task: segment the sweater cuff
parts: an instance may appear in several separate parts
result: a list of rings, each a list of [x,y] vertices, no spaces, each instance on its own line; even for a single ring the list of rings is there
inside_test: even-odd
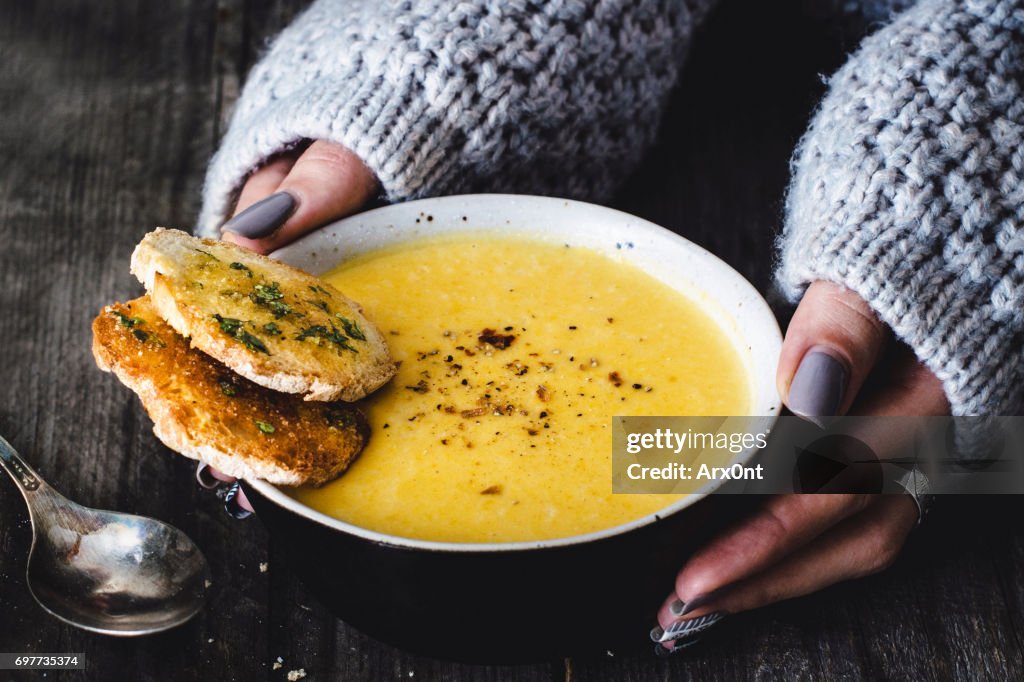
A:
[[[1002,0],[978,0],[968,3],[926,0],[865,41],[858,53],[838,72],[795,157],[795,173],[787,200],[785,233],[780,243],[779,285],[794,302],[812,280],[829,280],[854,290],[942,382],[954,415],[1017,414],[1024,402],[1024,232],[1020,210],[1024,108],[1014,102],[1024,65],[1010,38],[1021,31],[1019,3]]]
[[[442,173],[447,136],[437,129],[425,97],[417,96],[415,82],[391,83],[368,76],[364,77],[318,78],[282,98],[270,100],[264,107],[248,113],[245,120],[233,120],[219,150],[211,161],[204,187],[204,202],[196,230],[200,235],[215,236],[230,213],[245,179],[271,156],[287,151],[307,140],[327,140],[342,145],[357,155],[375,174],[386,197],[391,200],[415,197],[420,189]]]
[[[1022,400],[1022,363],[1019,296],[1011,296],[995,282],[975,282],[968,270],[957,271],[946,267],[935,255],[936,244],[922,239],[915,229],[899,226],[899,216],[889,216],[871,225],[834,222],[797,229],[783,242],[778,280],[788,299],[795,304],[812,281],[824,280],[844,285],[864,299],[880,318],[941,381],[954,415],[1008,415],[1018,413]],[[978,261],[977,269],[986,267]]]

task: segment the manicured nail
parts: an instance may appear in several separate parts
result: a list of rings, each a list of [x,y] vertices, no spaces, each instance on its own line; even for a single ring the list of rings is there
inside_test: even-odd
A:
[[[655,654],[658,656],[670,656],[697,644],[702,640],[699,636],[692,639],[682,640],[678,640],[673,643],[671,648],[667,648],[659,644],[655,644]]]
[[[727,586],[725,586],[697,596],[687,602],[677,601],[680,606],[677,610],[674,602],[670,608],[673,615],[684,616],[712,602],[720,596]]]
[[[682,600],[676,599],[670,604],[669,609],[672,614],[676,616],[683,615],[685,608],[685,604]]]
[[[649,632],[650,639],[654,642],[660,642],[664,631],[661,627],[656,626]]]
[[[208,490],[211,490],[216,488],[223,483],[213,476],[209,470],[209,466],[205,463],[201,463],[197,466],[196,473],[196,478],[200,486]]]
[[[236,480],[230,487],[224,497],[224,511],[234,518],[240,520],[245,519],[252,515],[252,512],[244,509],[238,504],[238,499],[240,488],[239,484]]]
[[[793,378],[789,391],[789,408],[796,414],[824,427],[823,417],[835,416],[842,404],[848,382],[848,370],[846,365],[827,352],[811,348],[803,358]]]
[[[669,627],[665,629],[658,641],[662,643],[682,639],[688,639],[705,631],[713,626],[725,618],[725,613],[716,611],[691,619],[675,621]]]
[[[294,197],[286,192],[277,192],[255,203],[228,221],[222,228],[222,232],[231,232],[250,239],[260,239],[271,235],[293,214],[297,202]]]

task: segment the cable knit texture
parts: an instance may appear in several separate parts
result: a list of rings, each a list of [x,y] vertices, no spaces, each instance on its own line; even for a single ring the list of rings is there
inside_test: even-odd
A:
[[[651,144],[668,93],[675,82],[692,32],[715,0],[318,0],[280,35],[250,75],[225,138],[208,171],[198,231],[212,235],[228,215],[244,178],[272,155],[310,139],[334,140],[354,151],[375,172],[389,201],[469,191],[512,191],[604,200]],[[780,254],[779,282],[794,301],[813,279],[833,280],[856,290],[942,380],[956,415],[1020,412],[1024,389],[1024,130],[1022,0],[922,0],[866,40],[848,63],[831,79],[830,90],[796,152]],[[854,26],[876,26],[914,0],[821,0],[813,5]]]
[[[1024,11],[1021,0],[923,0],[866,40],[850,61],[831,79],[829,91],[794,157],[795,174],[787,200],[779,281],[794,301],[808,283],[819,278],[840,283],[858,292],[944,383],[954,414],[1013,414],[1020,411],[1024,397],[1024,228]]]
[[[251,72],[222,145],[208,171],[198,232],[213,235],[230,211],[243,178],[269,156],[307,139],[332,140],[354,151],[378,177],[388,200],[485,190],[547,194],[590,198],[608,196],[653,140],[666,96],[675,82],[693,29],[713,0],[425,0],[394,2],[378,0],[318,0],[276,39],[268,54]]]

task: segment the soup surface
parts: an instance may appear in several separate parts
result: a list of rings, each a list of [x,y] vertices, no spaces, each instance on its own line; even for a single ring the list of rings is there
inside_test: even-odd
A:
[[[319,511],[362,527],[403,537],[450,542],[508,542],[558,538],[610,528],[650,514],[681,498],[677,495],[616,495],[611,493],[611,422],[614,415],[707,415],[746,414],[749,406],[749,385],[739,358],[726,336],[696,303],[632,266],[590,250],[516,238],[467,233],[404,244],[349,261],[324,277],[364,306],[366,314],[383,331],[400,366],[396,378],[361,404],[373,428],[369,445],[345,475],[320,489],[300,488],[289,493]]]

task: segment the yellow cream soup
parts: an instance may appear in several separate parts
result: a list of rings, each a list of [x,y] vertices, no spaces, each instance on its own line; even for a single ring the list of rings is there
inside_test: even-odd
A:
[[[373,428],[369,445],[345,475],[320,489],[298,489],[290,493],[308,506],[361,527],[408,538],[472,543],[524,541],[564,537],[618,526],[656,511],[679,499],[677,495],[616,495],[611,492],[611,418],[616,415],[746,414],[749,404],[749,385],[739,358],[721,330],[695,303],[636,268],[590,250],[512,238],[463,234],[375,252],[342,265],[324,278],[363,305],[367,314],[383,331],[400,366],[396,378],[361,404]]]

